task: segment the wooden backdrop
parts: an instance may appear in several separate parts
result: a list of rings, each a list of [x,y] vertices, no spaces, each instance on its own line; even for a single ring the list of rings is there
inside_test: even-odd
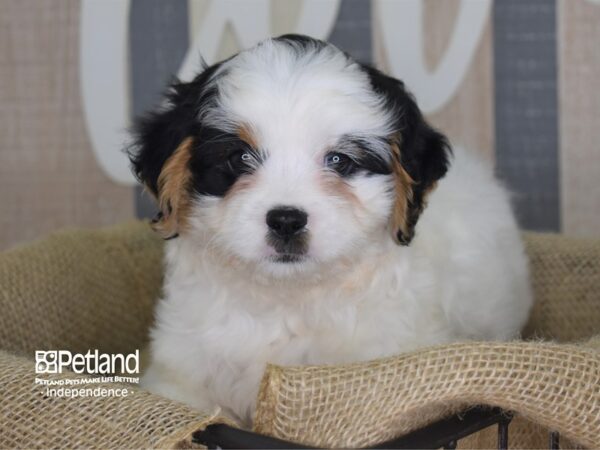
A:
[[[501,178],[513,192],[516,211],[523,228],[554,231],[577,235],[597,235],[600,228],[600,2],[593,0],[504,0],[490,3],[480,34],[460,82],[444,104],[427,113],[431,121],[449,135],[453,141],[493,161]],[[67,226],[103,226],[146,214],[152,208],[136,185],[119,182],[98,163],[98,152],[84,116],[80,56],[82,0],[29,1],[25,0],[0,0],[0,250]],[[128,46],[128,99],[132,115],[155,103],[161,86],[177,71],[198,31],[214,25],[215,14],[236,14],[235,0],[194,0],[129,0],[128,37],[122,45]],[[322,11],[313,12],[314,22],[302,22],[358,58],[392,71],[412,41],[396,42],[382,15],[390,0],[322,0]],[[305,2],[301,0],[270,2],[266,20],[258,6],[242,17],[226,21],[206,45],[216,44],[213,58],[227,57],[252,41],[253,26],[265,28],[259,32],[274,35],[298,29]],[[423,62],[430,72],[437,71],[456,30],[460,7],[472,7],[472,0],[421,0],[422,15],[417,28],[422,31]],[[408,8],[417,0],[404,0]],[[419,91],[418,79],[411,86]],[[244,0],[247,6],[255,0]]]

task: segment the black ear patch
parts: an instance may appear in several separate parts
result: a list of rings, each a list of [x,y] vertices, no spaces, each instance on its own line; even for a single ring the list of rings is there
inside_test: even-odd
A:
[[[154,229],[158,231],[166,238],[176,236],[183,222],[193,184],[193,178],[190,168],[190,162],[196,139],[200,135],[201,127],[198,115],[202,108],[214,99],[217,92],[209,83],[219,65],[215,65],[206,69],[190,83],[174,82],[165,95],[163,106],[136,121],[133,127],[134,142],[127,152],[135,175],[157,199],[161,212],[153,224]]]
[[[426,196],[435,186],[437,181],[445,175],[448,168],[451,149],[446,137],[428,124],[424,118],[413,96],[407,91],[401,81],[388,76],[370,66],[362,65],[369,77],[374,91],[385,98],[387,108],[395,113],[396,121],[394,135],[390,137],[393,156],[393,168],[396,190],[396,200],[391,221],[393,237],[400,245],[408,245],[414,236],[416,223],[426,204]]]
[[[158,178],[166,161],[174,152],[184,139],[194,134],[194,110],[191,106],[184,103],[182,98],[186,89],[184,85],[172,86],[172,91],[167,96],[169,104],[164,110],[151,113],[137,121],[135,126],[136,144],[129,152],[133,170],[139,181],[145,185],[158,198]]]
[[[190,83],[174,82],[164,96],[164,106],[138,119],[134,124],[132,131],[135,139],[133,144],[127,151],[132,165],[132,169],[139,180],[158,198],[158,179],[165,163],[187,137],[192,137],[198,134],[200,128],[200,124],[197,118],[200,109],[216,96],[216,89],[207,87],[209,81],[220,64],[217,64],[206,69]]]

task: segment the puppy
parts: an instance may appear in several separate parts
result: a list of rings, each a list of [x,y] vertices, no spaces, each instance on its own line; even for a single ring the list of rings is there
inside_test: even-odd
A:
[[[161,212],[153,227],[167,240],[164,291],[151,335],[152,361],[142,383],[152,391],[210,412],[217,406],[242,423],[251,423],[258,386],[266,364],[331,364],[367,360],[458,340],[504,340],[517,336],[532,304],[526,257],[507,194],[483,162],[459,149],[451,151],[447,139],[425,121],[415,101],[401,82],[355,61],[332,45],[303,36],[287,35],[263,42],[224,61],[206,68],[191,82],[174,84],[162,108],[137,123],[136,143],[129,153],[135,174],[158,200]]]

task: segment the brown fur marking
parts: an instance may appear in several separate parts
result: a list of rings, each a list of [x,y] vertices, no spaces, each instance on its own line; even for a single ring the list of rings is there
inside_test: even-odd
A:
[[[391,146],[393,154],[392,163],[392,168],[394,179],[395,200],[390,221],[390,224],[393,240],[399,243],[397,234],[399,229],[405,236],[410,234],[408,219],[409,209],[413,196],[413,192],[412,188],[414,181],[402,166],[400,162],[400,150],[398,142],[394,142]]]
[[[363,208],[363,205],[347,183],[341,177],[330,174],[325,174],[321,179],[321,183],[325,191],[332,196],[342,198],[359,208]]]
[[[193,142],[193,138],[189,137],[183,141],[166,162],[158,178],[158,200],[159,206],[162,212],[162,217],[152,227],[165,238],[174,237],[185,225],[190,205],[189,185],[191,178],[191,174],[188,163],[191,157],[191,149]]]
[[[238,136],[251,147],[254,149],[257,149],[257,142],[250,126],[243,124],[238,130]]]

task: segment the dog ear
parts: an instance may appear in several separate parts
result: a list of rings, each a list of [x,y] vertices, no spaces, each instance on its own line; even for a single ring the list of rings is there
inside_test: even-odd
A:
[[[437,180],[443,177],[448,169],[451,150],[447,138],[429,125],[424,118],[413,96],[407,92],[402,82],[386,75],[370,67],[365,66],[374,90],[385,98],[387,109],[391,111],[395,118],[395,132],[390,138],[390,146],[392,153],[392,171],[394,178],[395,200],[391,215],[390,224],[393,239],[400,245],[408,245],[414,236],[416,223],[426,205],[427,195],[435,188]]]
[[[199,124],[196,118],[198,109],[192,95],[194,88],[194,82],[185,84],[181,83],[173,84],[165,97],[165,105],[158,110],[138,119],[133,128],[135,141],[128,151],[133,171],[138,179],[157,200],[160,211],[153,223],[153,228],[166,239],[177,236],[185,211],[188,206],[191,175],[189,164],[192,149]]]

